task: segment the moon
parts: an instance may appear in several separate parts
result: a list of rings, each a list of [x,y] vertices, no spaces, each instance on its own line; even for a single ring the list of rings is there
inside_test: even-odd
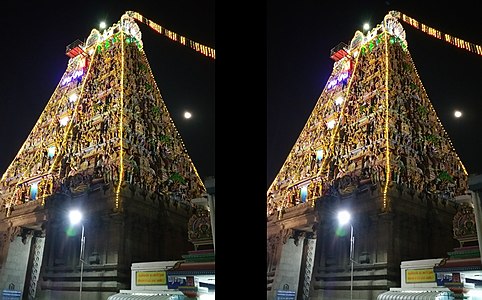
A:
[[[457,118],[460,118],[462,116],[462,112],[461,112],[457,110],[454,112],[454,116]]]

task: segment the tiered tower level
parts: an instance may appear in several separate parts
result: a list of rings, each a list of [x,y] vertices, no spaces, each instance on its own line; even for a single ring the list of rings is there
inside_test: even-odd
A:
[[[314,204],[317,199],[330,193],[349,193],[357,185],[369,183],[375,185],[382,190],[384,196],[380,206],[381,211],[390,211],[390,199],[387,195],[388,189],[396,185],[412,192],[435,194],[447,200],[464,193],[467,187],[467,173],[434,109],[422,84],[408,49],[404,29],[393,14],[388,14],[380,24],[365,35],[361,31],[356,32],[349,46],[344,47],[344,56],[334,63],[333,71],[307,122],[282,167],[267,192],[267,216],[281,213],[284,209],[308,202]]]
[[[96,29],[92,30],[83,47],[78,48],[81,53],[70,59],[67,68],[47,105],[24,143],[0,180],[0,200],[8,215],[18,206],[30,201],[43,201],[51,195],[61,192],[78,193],[95,184],[100,184],[115,191],[115,196],[112,200],[116,210],[122,209],[122,199],[121,194],[127,183],[137,186],[150,195],[157,193],[166,197],[172,197],[189,204],[189,199],[200,197],[204,191],[204,187],[171,118],[155,81],[143,48],[139,27],[132,18],[125,14],[120,21],[101,33]]]
[[[456,245],[453,235],[452,221],[457,209],[454,197],[465,194],[467,187],[467,173],[437,115],[422,84],[408,49],[404,30],[395,11],[385,15],[383,22],[365,34],[357,30],[349,45],[339,45],[332,50],[331,56],[335,61],[332,72],[307,122],[282,167],[267,191],[267,299],[275,299],[277,290],[288,288],[304,299],[349,299],[353,292],[353,299],[373,299],[390,288],[400,286],[400,261],[442,257]],[[343,233],[336,219],[337,212],[343,209],[350,210],[354,241],[352,249],[349,226]],[[353,260],[353,273],[349,266]]]

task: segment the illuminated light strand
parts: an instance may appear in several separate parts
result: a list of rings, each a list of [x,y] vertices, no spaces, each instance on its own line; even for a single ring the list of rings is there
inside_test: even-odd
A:
[[[121,169],[119,185],[117,189],[116,202],[116,208],[119,204],[119,193],[123,175],[123,137],[122,125],[123,119],[123,89],[121,89],[121,98],[120,131],[120,140],[121,146],[120,150],[121,162],[120,169]],[[215,59],[215,50],[193,41],[188,41],[193,44],[199,52]],[[77,114],[77,109],[75,109],[68,125],[65,129],[61,145],[64,147],[59,147],[60,150],[65,148],[64,143],[65,145],[69,132],[70,132]],[[186,45],[186,38],[168,30],[168,37],[176,41],[179,41],[181,44]],[[64,85],[74,79],[83,75],[75,73],[75,74],[68,78],[68,80],[64,78],[57,86],[56,91],[60,85]],[[56,155],[52,164],[48,171],[47,175],[50,175],[57,164],[61,156],[59,151],[57,156]],[[13,166],[19,162],[14,159],[13,163],[8,168],[1,178],[3,182]],[[192,167],[195,171],[201,185],[201,186],[205,187],[192,161],[189,156],[188,157]],[[24,152],[26,143],[31,140],[27,138],[18,152],[16,158],[22,153]],[[39,118],[31,133],[37,130],[39,124],[45,121],[43,118]],[[84,79],[88,76],[84,76],[81,90],[81,94],[82,94],[86,80]],[[152,22],[150,22],[153,27],[158,27],[159,31],[163,28]],[[124,71],[124,64],[122,64],[122,73],[121,80],[123,83]],[[43,115],[47,109],[52,109],[51,106],[47,105],[44,110]],[[13,193],[14,194],[18,191],[19,186],[16,186]],[[124,63],[124,51],[122,51],[122,58]],[[32,161],[31,159],[27,165],[31,165]],[[181,140],[181,145],[185,148],[184,144]],[[55,92],[51,98],[57,95]],[[92,62],[89,66],[89,71],[92,64]],[[59,107],[62,103],[59,100]],[[10,203],[15,200],[10,199]],[[24,174],[21,178],[25,178]],[[45,196],[45,189],[43,194]],[[79,100],[77,106],[80,102]],[[42,205],[44,204],[42,200]],[[123,46],[122,50],[124,50]],[[49,103],[51,103],[49,99]]]
[[[52,110],[52,106],[57,102],[51,101],[57,96],[58,98],[58,93],[54,92],[51,96],[45,107],[33,128],[29,135],[25,140],[20,149],[17,153],[14,159],[5,172],[0,180],[0,181],[4,181],[7,175],[12,167],[19,162],[17,159],[23,153],[25,149],[25,145],[29,142],[34,134],[38,129],[41,123],[45,122],[44,116],[46,116],[48,111]],[[41,199],[41,205],[43,206],[45,203],[45,190],[44,188],[42,195],[38,195],[37,199]],[[30,169],[35,156],[33,155],[29,161],[28,161],[26,169]],[[9,200],[4,200],[10,204],[10,208],[14,206],[15,199],[13,197]],[[18,191],[20,186],[17,183],[14,189],[12,195],[15,196]],[[58,91],[61,85],[62,85],[62,79],[57,85],[56,89],[53,91]],[[52,169],[55,165],[55,158],[50,169],[46,175],[50,174]],[[19,178],[18,182],[25,180],[25,174]],[[65,78],[65,74],[69,74],[70,69],[64,73],[63,78]],[[58,108],[62,103],[60,100],[57,106]],[[66,133],[68,133],[68,128],[66,128]],[[59,156],[56,156],[57,161]],[[65,138],[65,132],[64,134],[64,140]],[[85,83],[85,81],[82,82]],[[45,177],[48,178],[48,176]]]
[[[318,115],[322,115],[326,116],[326,113],[330,106],[328,102],[324,103],[322,100],[323,96],[326,96],[327,90],[330,89],[329,83],[327,82],[315,105],[314,112],[310,116],[304,126],[303,131],[306,131],[308,127],[312,125],[312,119],[316,118]],[[296,155],[294,150],[302,141],[302,135],[300,135],[292,147],[287,158],[284,162],[272,183],[270,185],[267,191],[267,197],[271,192],[280,182],[279,176],[280,177],[288,166],[293,162],[293,156]],[[325,158],[327,157],[328,150],[334,147],[334,140],[338,131],[338,124],[340,124],[347,100],[345,99],[340,110],[339,120],[336,128],[333,129],[329,148],[325,151]],[[358,62],[360,55],[358,55],[347,87],[345,90],[346,91],[345,98],[348,96],[352,81]],[[327,159],[323,159],[323,161],[316,175],[311,178],[311,179],[320,177],[327,163]],[[288,196],[288,188],[285,192],[279,191],[281,195],[277,199],[284,199]],[[282,200],[282,203],[275,206],[278,210],[286,207],[284,200]],[[315,204],[316,197],[312,197],[306,200],[311,200],[311,205],[314,206]],[[325,122],[320,122],[321,126],[326,126]],[[331,74],[336,74],[335,69]],[[331,78],[335,78],[337,76],[331,76]],[[318,184],[322,184],[323,180],[322,180]],[[294,186],[297,184],[293,184],[290,186]]]
[[[53,105],[55,102],[52,101],[57,94],[54,92],[47,103],[48,103],[45,107],[40,115],[40,119],[39,117],[32,130],[24,141],[22,145],[14,158],[12,162],[7,168],[5,172],[2,176],[0,180],[0,181],[4,181],[11,168],[15,165],[16,159],[24,152],[26,144],[30,141],[30,137],[37,131],[40,124],[44,122],[45,120],[41,117],[47,115],[47,112],[51,110]],[[57,84],[57,86],[54,91],[58,91],[59,88],[61,84],[62,80]],[[66,71],[63,76],[64,76],[69,73]]]
[[[327,154],[326,156],[330,155],[328,154],[333,154],[334,150],[334,143],[336,136],[338,136],[339,129],[344,113],[346,104],[347,106],[349,93],[353,81],[356,76],[354,76],[358,63],[359,57],[362,55],[358,55],[356,59],[355,65],[353,68],[344,97],[345,99],[342,106],[341,111],[336,127],[333,131],[330,141],[330,144],[328,148]],[[323,161],[319,171],[318,174],[321,174],[328,161],[328,159],[323,160]]]
[[[171,125],[172,125],[175,132],[177,139],[181,142],[183,150],[186,155],[186,157],[190,163],[192,170],[194,170],[195,175],[198,180],[198,184],[206,191],[206,189],[202,180],[192,160],[188,154],[187,149],[169,113],[166,111],[168,115]],[[162,95],[159,89],[155,80],[153,80],[153,85],[156,89],[157,93],[159,96],[160,101],[158,102],[159,106],[162,106],[166,107],[166,104],[163,102]],[[153,74],[149,64],[148,63],[147,57],[143,49],[141,49],[141,53],[142,53],[145,64],[150,74],[150,78],[154,78],[154,74]]]
[[[442,129],[445,134],[444,139],[445,137],[448,141],[451,147],[451,149],[455,155],[460,165],[461,166],[465,176],[469,175],[463,163],[454,148],[452,142],[443,125],[441,121],[437,115],[435,109],[432,104],[431,101],[427,101],[429,106],[430,106],[431,111],[436,115],[439,126],[441,126]],[[413,66],[418,79],[421,79],[420,78],[420,77],[414,63],[410,53],[408,53],[409,56]],[[419,83],[423,90],[425,96],[428,100],[428,95],[421,81],[419,80]]]
[[[293,145],[289,153],[287,158],[285,159],[283,164],[277,174],[278,174],[270,185],[267,191],[267,197],[269,194],[276,184],[278,184],[279,179],[278,178],[279,174],[282,174],[285,169],[291,162],[295,147],[301,142],[301,134],[297,139],[295,143]],[[325,109],[322,115],[325,115],[328,108],[328,105],[323,106],[321,102],[322,96],[325,95],[328,85],[329,84],[326,84],[322,92],[318,98],[313,111],[317,111],[317,107],[320,106],[322,107],[320,109],[324,107]],[[309,117],[303,128],[303,131],[308,127],[312,119],[315,118],[315,113],[312,113]],[[320,173],[319,171],[318,174]]]
[[[62,148],[63,150],[62,146],[65,145],[66,140],[72,126],[75,116],[77,112],[77,106],[76,106],[69,121],[71,121],[66,125],[68,125],[65,129],[64,135],[62,139],[62,142],[58,150],[56,150],[57,154],[54,159],[50,168],[47,172],[47,176],[48,175],[52,174],[52,170],[57,166],[60,159]],[[75,71],[70,74],[80,74],[80,76],[83,76],[82,78],[82,85],[80,91],[80,95],[78,96],[82,95],[82,94],[86,80],[84,79],[88,76],[86,75],[85,77],[82,70],[82,75],[79,71]],[[42,207],[45,203],[45,188],[43,191],[42,197],[41,195],[42,203],[41,201]],[[66,83],[63,79],[59,84],[58,86],[62,86]],[[61,100],[60,102],[59,100],[58,108],[62,104]],[[91,63],[87,72],[87,74],[90,70]],[[52,175],[49,180],[54,180]],[[79,101],[78,100],[77,105],[81,102]],[[71,101],[68,98],[67,101]],[[79,76],[76,76],[77,79]],[[69,77],[71,76],[66,76]]]
[[[120,96],[119,129],[119,136],[120,142],[119,157],[120,163],[119,168],[118,185],[116,190],[115,203],[115,207],[117,211],[120,207],[120,196],[119,196],[121,188],[123,182],[124,168],[123,157],[124,159],[123,142],[123,108],[124,102],[123,104],[124,88],[124,65],[125,55],[124,44],[125,44],[123,31],[121,31],[121,42],[122,40],[121,49],[121,83]]]
[[[147,25],[152,29],[174,41],[178,42],[183,45],[188,45],[192,49],[210,58],[215,59],[215,49],[211,48],[189,39],[185,37],[167,29],[146,18],[140,14],[136,12],[132,11],[125,12],[134,19]]]
[[[78,109],[81,104],[80,100],[84,91],[84,88],[92,66],[93,62],[96,57],[96,51],[94,51],[93,57],[91,62],[89,63],[89,67],[86,74],[82,78],[82,83],[79,95],[77,100],[77,104],[73,112],[69,123],[65,130],[61,145],[60,145],[58,153],[55,157],[53,162],[47,174],[50,175],[55,167],[58,166],[61,157],[64,152],[61,150],[64,150],[68,135],[70,132],[79,109]],[[42,197],[42,205],[46,204],[45,203],[45,197]],[[51,180],[54,180],[52,175]],[[68,98],[67,101],[71,101]],[[45,195],[45,190],[44,193]]]
[[[428,30],[424,32],[439,39],[443,40],[453,45],[464,49],[482,56],[482,47],[479,45],[464,41],[464,40],[452,37],[448,34],[445,34],[433,28],[427,26]],[[399,12],[393,12],[393,15],[397,18],[401,19],[408,24],[418,29],[419,29],[419,22],[412,18],[406,15]],[[465,175],[468,175],[467,171],[455,150],[452,143],[448,135],[446,137],[452,147],[452,149],[457,157]],[[437,116],[439,124],[445,132],[444,128]],[[429,102],[431,107],[434,112],[434,109],[430,101]],[[421,85],[424,91],[427,96],[425,89],[423,85]],[[415,69],[418,77],[418,73],[415,67]]]
[[[402,20],[406,23],[420,30],[425,33],[438,39],[443,40],[455,46],[477,54],[482,56],[482,49],[479,45],[471,43],[448,34],[445,34],[438,30],[430,27],[417,21],[410,17],[402,13],[397,12],[394,16]]]
[[[51,174],[54,167],[56,167],[61,158],[62,149],[65,149],[65,145],[67,140],[68,135],[73,125],[75,119],[77,115],[78,109],[81,104],[82,94],[83,94],[85,85],[92,66],[97,53],[95,50],[93,57],[86,74],[82,79],[82,83],[80,92],[78,97],[77,104],[69,121],[68,125],[65,130],[61,145],[60,145],[58,153],[55,158],[53,163],[48,172],[48,174]]]
[[[47,173],[49,176],[52,172],[52,171],[58,164],[62,155],[62,149],[65,149],[65,145],[67,138],[68,134],[70,131],[76,115],[78,110],[78,106],[81,102],[82,101],[77,101],[77,105],[74,110],[70,119],[68,125],[65,129],[64,135],[62,139],[62,143],[61,143],[53,162],[50,168]],[[89,64],[89,67],[87,73],[82,78],[82,83],[80,92],[78,98],[80,99],[83,92],[86,81],[87,75],[89,74],[90,68],[92,64]],[[42,197],[42,205],[46,204],[45,203],[45,199],[46,198]],[[60,85],[64,85],[64,81],[62,80],[59,84],[60,87]],[[63,103],[59,101],[59,106]],[[45,194],[45,189],[43,194],[44,196]],[[71,101],[68,98],[67,101]],[[53,177],[50,179],[53,180]],[[83,76],[83,71],[82,74]]]
[[[344,99],[342,106],[340,109],[340,113],[338,117],[338,122],[337,122],[330,139],[330,144],[328,148],[328,152],[327,150],[325,155],[324,153],[325,158],[323,161],[317,174],[317,177],[321,175],[328,162],[327,158],[329,154],[333,154],[334,150],[334,143],[337,136],[339,136],[339,132],[340,124],[342,123],[345,109],[345,107],[347,104],[350,90],[355,74],[358,63],[359,57],[362,55],[358,55],[356,58],[355,64],[351,73],[348,84],[343,95]],[[325,115],[327,110],[329,106],[326,102],[325,109]],[[330,89],[328,82],[324,89]],[[312,203],[313,208],[315,203],[313,198]],[[348,72],[346,76],[348,78]]]
[[[482,55],[482,47],[451,36],[447,34],[444,34],[437,30],[419,22],[403,14],[401,16],[402,20],[414,27],[423,31],[432,36],[446,41],[458,47],[468,50],[477,54]],[[386,98],[385,126],[386,146],[387,147],[386,154],[386,164],[387,168],[386,173],[386,182],[384,190],[384,208],[386,208],[388,204],[387,199],[387,193],[390,180],[390,154],[388,134],[389,130],[388,120],[389,116],[389,109],[388,102],[389,98],[388,87],[388,47],[385,45],[386,59],[386,88],[385,92]],[[279,173],[282,173],[289,162],[291,162],[294,148],[298,145],[299,141],[297,141],[290,152],[288,158],[283,165]],[[446,135],[447,138],[466,176],[467,172],[463,164],[454,149],[449,137]],[[275,184],[277,184],[279,180],[277,177],[272,183],[267,191],[267,195],[269,195]],[[446,133],[440,120],[437,115],[438,123],[444,131]],[[431,105],[433,112],[433,107],[430,101],[427,102]],[[387,39],[385,39],[385,44],[387,43]],[[400,18],[399,14],[396,18]],[[425,90],[423,86],[421,87]],[[321,173],[321,168],[319,173]]]
[[[12,162],[7,168],[5,172],[2,176],[0,180],[1,181],[5,181],[7,175],[12,167],[17,163],[18,163],[17,157],[19,157],[24,152],[25,148],[25,146],[30,139],[29,138],[36,132],[39,125],[39,124],[44,122],[45,120],[44,119],[40,117],[37,121],[29,135],[24,141],[22,145],[19,150],[15,156],[13,161]],[[46,115],[46,111],[50,110],[51,108],[48,104],[44,109],[40,116]],[[49,103],[55,94],[56,93],[54,93],[49,101]],[[28,165],[29,167],[30,165],[30,161]],[[60,84],[56,87],[58,88]]]
[[[275,185],[279,184],[279,177],[291,163],[293,159],[291,158],[295,153],[294,149],[302,142],[302,136],[300,135],[295,142],[292,147],[289,153],[287,158],[284,162],[277,174],[278,174],[270,185],[267,191],[267,196],[270,194]],[[319,114],[313,113],[324,108],[324,111],[319,113],[322,115],[326,115],[326,112],[330,106],[326,103],[324,106],[322,100],[323,95],[326,95],[326,92],[329,88],[329,84],[327,83],[324,88],[318,99],[314,109],[312,113],[305,124],[302,131],[306,131],[312,122],[312,119],[316,117]],[[321,166],[315,178],[321,173],[322,168]],[[280,196],[280,198],[284,198],[286,196],[287,192]],[[320,122],[321,126],[325,126],[325,122]],[[284,203],[282,203],[279,208],[284,208]],[[333,74],[336,72],[334,71],[331,73]],[[331,76],[332,78],[337,76]]]
[[[390,181],[390,150],[389,145],[390,147],[389,138],[389,91],[388,93],[389,87],[389,78],[388,74],[389,70],[388,49],[388,40],[389,36],[387,31],[385,29],[385,40],[384,38],[385,46],[385,124],[386,162],[386,173],[385,180],[386,180],[384,189],[383,194],[383,210],[386,211],[388,207],[388,203],[387,194]]]

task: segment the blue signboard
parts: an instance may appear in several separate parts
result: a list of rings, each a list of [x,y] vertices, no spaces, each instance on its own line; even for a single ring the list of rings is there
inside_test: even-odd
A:
[[[168,284],[168,289],[178,289],[180,285],[181,286],[185,286],[187,285],[185,276],[176,276],[168,275],[168,279],[167,286]]]
[[[296,293],[295,291],[285,290],[278,290],[276,296],[276,300],[295,300],[296,298]]]
[[[20,300],[22,297],[22,293],[21,291],[13,290],[3,290],[2,295],[2,299],[7,300]]]

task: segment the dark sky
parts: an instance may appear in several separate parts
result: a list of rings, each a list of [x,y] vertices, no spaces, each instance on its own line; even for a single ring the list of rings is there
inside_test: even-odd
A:
[[[469,2],[451,1],[292,1],[288,4],[268,0],[267,13],[267,187],[271,184],[291,150],[324,88],[332,70],[334,61],[330,59],[330,50],[340,42],[350,43],[356,30],[362,30],[363,22],[368,22],[373,26],[382,22],[385,15],[391,10],[397,10],[431,27],[474,44],[482,45],[482,10]],[[401,21],[406,33],[408,48],[423,85],[442,124],[449,135],[456,151],[470,174],[482,173],[482,116],[482,56],[456,47],[428,35]],[[455,109],[461,110],[464,114],[458,120],[453,115]]]
[[[209,47],[215,48],[214,1],[178,0],[172,1],[94,1],[9,1],[1,3],[0,34],[1,38],[0,55],[2,59],[2,66],[0,74],[0,176],[4,173],[35,124],[54,91],[67,67],[69,57],[65,55],[66,46],[77,39],[85,41],[93,28],[98,28],[100,21],[105,20],[108,26],[118,21],[124,12],[128,10],[137,11],[145,17],[170,30]],[[215,175],[214,146],[215,61],[154,31],[145,24],[137,22],[142,33],[143,45],[157,84],[173,120],[202,179]],[[193,117],[187,120],[182,117],[184,109],[191,111]]]

